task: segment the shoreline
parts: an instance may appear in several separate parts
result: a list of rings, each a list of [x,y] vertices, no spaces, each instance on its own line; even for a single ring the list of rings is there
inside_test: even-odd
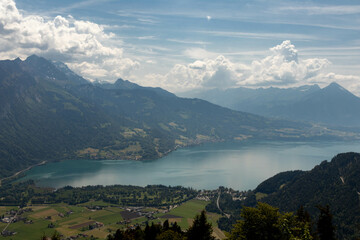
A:
[[[241,140],[233,139],[229,140],[211,141],[204,141],[183,146],[179,146],[179,145],[174,148],[167,151],[164,155],[157,158],[151,159],[135,159],[131,158],[127,159],[119,158],[108,159],[100,158],[86,158],[80,157],[75,160],[86,160],[101,161],[112,160],[119,161],[123,160],[128,161],[142,161],[140,162],[152,161],[164,158],[170,154],[178,150],[190,148],[210,144],[233,143],[237,143],[237,144],[241,143],[245,144],[257,142],[260,144],[263,143],[271,143],[275,140],[271,139],[267,139],[261,140],[253,138]],[[21,174],[35,167],[43,165],[49,162],[45,160],[37,164],[30,166],[25,169],[19,171],[10,176],[0,179],[0,187],[2,186],[2,182],[6,180],[18,177]],[[274,142],[297,143],[304,143],[309,142],[318,143],[322,143],[323,141],[316,139],[309,139],[307,142],[303,139],[291,139],[291,141],[288,139],[279,139]],[[344,140],[331,139],[327,141],[327,143],[346,142],[354,142],[355,140],[342,139]],[[60,159],[53,162],[61,162],[65,161],[74,160],[75,159]],[[358,139],[355,142],[360,142]]]
[[[217,181],[224,180],[224,183],[214,182],[212,177],[208,179],[209,183],[203,184],[198,181],[188,181],[186,178],[201,179],[195,176],[199,173],[197,167],[207,162],[202,157],[197,159],[198,154],[206,158],[216,153],[217,157],[210,161],[212,171],[204,171],[203,180],[210,176],[215,176],[212,170],[215,172],[222,169],[232,174],[236,168],[242,171],[241,161],[246,160],[249,154],[256,153],[254,156],[258,159],[264,157],[264,161],[268,163],[267,156],[274,152],[278,157],[270,157],[272,164],[276,163],[276,166],[272,167],[264,173],[273,172],[266,177],[271,177],[280,172],[295,170],[302,170],[306,171],[321,163],[324,159],[329,161],[338,153],[359,151],[359,142],[354,142],[351,144],[344,142],[340,145],[338,141],[325,143],[320,141],[302,142],[296,141],[292,142],[276,141],[252,141],[241,142],[235,141],[228,143],[209,143],[198,146],[187,148],[195,150],[180,150],[178,153],[159,161],[140,161],[124,160],[124,162],[114,159],[105,159],[105,161],[96,159],[75,159],[62,161],[60,165],[43,166],[33,177],[28,174],[24,179],[38,179],[36,185],[44,187],[59,188],[68,185],[75,187],[79,187],[93,185],[114,185],[118,184],[125,185],[145,186],[151,184],[163,184],[173,186],[179,185],[199,189],[215,189],[220,185],[228,186],[234,189],[244,190],[256,187],[256,180],[251,187],[243,177],[231,177],[239,180],[225,180],[229,177],[222,177]],[[98,174],[103,177],[95,180],[88,175],[84,174],[82,181],[86,179],[86,182],[77,182],[78,178],[74,177],[74,181],[69,184],[70,180],[66,178],[62,178],[63,173],[57,174],[57,166],[66,172],[64,174],[76,173],[85,166],[89,166],[89,170],[84,170],[85,173]],[[184,157],[183,168],[177,169],[178,178],[172,176],[173,167],[177,168],[178,164]],[[51,176],[46,175],[50,172],[57,176],[58,180],[50,181]],[[280,159],[285,159],[285,164],[290,166],[286,168],[282,167],[277,163],[283,161]],[[250,170],[256,174],[256,167],[248,166]],[[126,169],[130,169],[132,166],[133,174],[126,173]],[[103,172],[97,170],[101,168],[103,170],[109,170],[105,176]],[[169,176],[169,180],[163,181],[161,176]],[[289,153],[294,153],[293,160],[289,159]],[[113,180],[103,181],[104,176],[111,178]],[[134,174],[140,174],[141,178],[137,177],[133,179]],[[126,178],[115,177],[119,175],[128,176]],[[215,160],[220,156],[224,156],[224,159]],[[149,167],[155,171],[148,172]],[[63,179],[67,184],[62,184]],[[304,162],[305,158],[310,160]],[[182,179],[182,175],[187,177]],[[307,162],[312,164],[304,164]],[[213,166],[221,166],[216,168]],[[205,153],[210,150],[210,153]],[[165,175],[163,173],[171,174]],[[140,180],[143,178],[147,180]]]
[[[25,169],[19,171],[8,177],[7,177],[0,179],[0,188],[2,184],[2,181],[9,179],[14,178],[21,174],[22,173],[23,173],[33,168],[34,167],[43,165],[47,163],[47,161],[43,161],[39,163],[28,167]]]

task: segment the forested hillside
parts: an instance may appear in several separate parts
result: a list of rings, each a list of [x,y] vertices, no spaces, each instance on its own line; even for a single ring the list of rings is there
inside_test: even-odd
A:
[[[74,73],[63,64],[52,62],[34,55],[23,61],[19,59],[0,61],[0,151],[0,176],[3,177],[42,161],[50,161],[66,159],[153,159],[161,157],[178,147],[209,141],[242,140],[249,138],[266,139],[282,138],[286,139],[353,138],[354,134],[335,131],[307,124],[267,119],[256,115],[234,111],[197,99],[179,98],[164,90],[157,88],[145,88],[120,79],[114,84],[92,84]]]
[[[359,237],[360,211],[360,153],[342,153],[334,157],[331,162],[325,161],[310,171],[295,171],[280,173],[260,184],[253,192],[248,194],[245,200],[234,200],[230,197],[225,197],[221,204],[221,208],[227,213],[231,215],[231,218],[224,217],[219,220],[219,227],[229,232],[233,225],[240,216],[241,209],[245,206],[249,206],[254,207],[258,201],[264,202],[279,208],[282,211],[288,211],[295,212],[302,206],[309,212],[313,220],[317,219],[319,214],[318,206],[324,206],[328,205],[333,215],[334,224],[339,239],[352,239]],[[209,210],[212,205],[211,203],[207,208]]]

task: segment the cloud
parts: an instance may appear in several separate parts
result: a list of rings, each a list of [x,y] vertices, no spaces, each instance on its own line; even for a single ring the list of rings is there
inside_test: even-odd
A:
[[[237,85],[258,86],[266,86],[273,85],[284,86],[299,83],[305,83],[320,74],[330,63],[327,59],[319,58],[313,58],[302,60],[298,60],[298,52],[288,39],[281,44],[269,49],[271,50],[271,55],[259,60],[253,61],[249,67],[249,71],[244,72],[244,78],[239,81]]]
[[[149,74],[145,76],[146,85],[154,85],[160,86],[171,91],[178,92],[200,88],[223,88],[221,89],[232,87],[237,84],[238,79],[241,79],[243,72],[247,67],[241,64],[235,64],[225,57],[221,55],[213,59],[208,59],[198,60],[192,63],[186,65],[180,64],[176,64],[166,75],[154,74]]]
[[[360,5],[339,5],[335,6],[294,6],[282,7],[278,9],[284,11],[301,12],[299,11],[305,12],[310,15],[342,15],[355,14],[359,14],[360,12]]]
[[[305,84],[311,82],[315,82],[317,78],[324,76],[324,70],[330,63],[327,59],[319,58],[299,59],[297,49],[288,39],[280,44],[270,49],[270,55],[262,59],[253,61],[251,64],[243,64],[231,61],[223,55],[215,57],[207,52],[195,51],[191,49],[188,50],[189,55],[195,57],[203,58],[187,65],[181,64],[176,64],[166,75],[147,75],[146,78],[148,84],[152,82],[169,90],[177,92],[203,88],[229,88],[239,86],[247,86],[266,87],[275,85],[278,86],[290,86],[300,84]]]
[[[23,58],[32,54],[38,54],[56,60],[60,60],[65,62],[76,71],[80,74],[89,79],[100,78],[103,80],[115,80],[115,77],[124,77],[129,76],[132,70],[138,67],[139,63],[124,56],[122,47],[112,44],[112,39],[116,36],[112,33],[105,33],[104,27],[95,23],[88,21],[77,20],[70,16],[65,17],[61,16],[57,16],[53,19],[48,19],[35,15],[23,15],[17,8],[14,0],[2,0],[0,4],[0,28],[1,46],[0,58],[14,58],[19,56]]]
[[[283,41],[283,43],[272,48],[270,48],[270,51],[272,51],[274,55],[283,56],[285,61],[289,62],[293,61],[298,62],[298,51],[296,50],[294,44],[293,46],[289,40],[285,40],[287,41]]]
[[[155,39],[155,36],[142,36],[137,38],[140,40],[151,40]]]
[[[210,44],[210,42],[200,41],[185,40],[179,39],[165,39],[168,41],[178,43],[187,44],[191,44],[206,45]]]
[[[193,59],[201,59],[210,58],[214,58],[219,55],[219,54],[208,51],[202,48],[191,48],[187,49],[182,53],[186,56]]]
[[[239,38],[244,39],[242,38],[255,39],[277,39],[281,40],[286,39],[291,39],[301,41],[318,40],[318,37],[311,35],[304,34],[288,33],[267,32],[257,33],[251,32],[229,31],[215,31],[205,30],[207,31],[202,30],[198,31],[194,31],[195,33],[206,34],[211,36],[224,37],[235,38]]]
[[[311,79],[312,83],[320,84],[324,85],[328,84],[332,82],[337,82],[349,89],[351,89],[352,93],[356,94],[356,95],[360,96],[360,76],[336,74],[336,73],[331,72],[329,73],[322,73],[317,76],[317,78],[313,78]]]

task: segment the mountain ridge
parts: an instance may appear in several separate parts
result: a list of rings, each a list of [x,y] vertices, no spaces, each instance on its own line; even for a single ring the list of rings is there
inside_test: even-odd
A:
[[[330,126],[351,127],[356,128],[360,128],[360,98],[356,96],[335,82],[332,82],[327,87],[321,88],[317,85],[306,85],[294,88],[273,88],[275,87],[252,89],[243,87],[224,90],[212,90],[194,93],[183,94],[182,96],[195,96],[219,105],[227,107],[235,110],[248,112],[268,117],[292,120],[304,121],[323,124]]]
[[[258,202],[263,202],[271,205],[277,208],[282,212],[297,212],[301,207],[310,214],[314,225],[319,215],[318,206],[329,206],[333,217],[333,221],[336,231],[338,239],[358,239],[360,232],[358,227],[360,223],[360,153],[350,152],[345,153],[340,153],[333,157],[331,161],[324,160],[312,169],[307,171],[295,170],[297,171],[288,171],[279,173],[259,184],[253,191],[249,191],[245,193],[245,198],[233,200],[231,195],[222,194],[222,209],[226,209],[226,213],[231,217],[221,217],[218,222],[221,229],[229,231],[234,223],[240,219],[240,212],[243,207],[255,207]],[[210,211],[217,211],[216,202],[217,201],[213,200],[206,208]]]
[[[104,86],[88,82],[63,65],[37,56],[32,56],[23,62],[19,59],[0,61],[0,146],[0,158],[1,176],[8,176],[17,171],[45,160],[84,159],[127,159],[142,160],[159,158],[178,148],[204,142],[232,140],[259,139],[320,139],[325,138],[338,139],[358,137],[353,134],[324,128],[304,123],[270,119],[247,113],[235,111],[209,103],[203,100],[180,98],[162,89],[144,87],[118,79],[118,86]],[[131,85],[133,89],[124,89],[123,84]]]
[[[318,212],[316,206],[320,205],[324,206],[329,205],[331,210],[334,215],[334,221],[338,228],[337,230],[342,239],[353,239],[350,236],[356,235],[356,224],[360,224],[360,197],[359,199],[360,183],[359,173],[360,169],[360,153],[349,152],[336,155],[330,162],[324,161],[309,171],[294,177],[280,188],[261,200],[278,207],[284,211],[296,211],[301,205],[314,216]]]

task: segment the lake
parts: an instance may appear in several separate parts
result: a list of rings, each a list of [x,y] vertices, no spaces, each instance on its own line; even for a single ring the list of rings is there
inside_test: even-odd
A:
[[[324,160],[329,160],[338,153],[351,151],[360,152],[360,142],[306,142],[260,141],[248,141],[244,142],[232,142],[210,143],[188,148],[179,149],[160,159],[148,161],[112,160],[70,160],[52,163],[36,167],[26,172],[27,175],[19,180],[34,179],[38,186],[42,186],[59,188],[68,185],[75,187],[89,185],[111,185],[116,184],[145,186],[151,184],[159,184],[175,186],[179,185],[201,189],[215,189],[219,186],[224,186],[239,190],[253,189],[264,180],[280,172],[290,170],[309,170]]]

